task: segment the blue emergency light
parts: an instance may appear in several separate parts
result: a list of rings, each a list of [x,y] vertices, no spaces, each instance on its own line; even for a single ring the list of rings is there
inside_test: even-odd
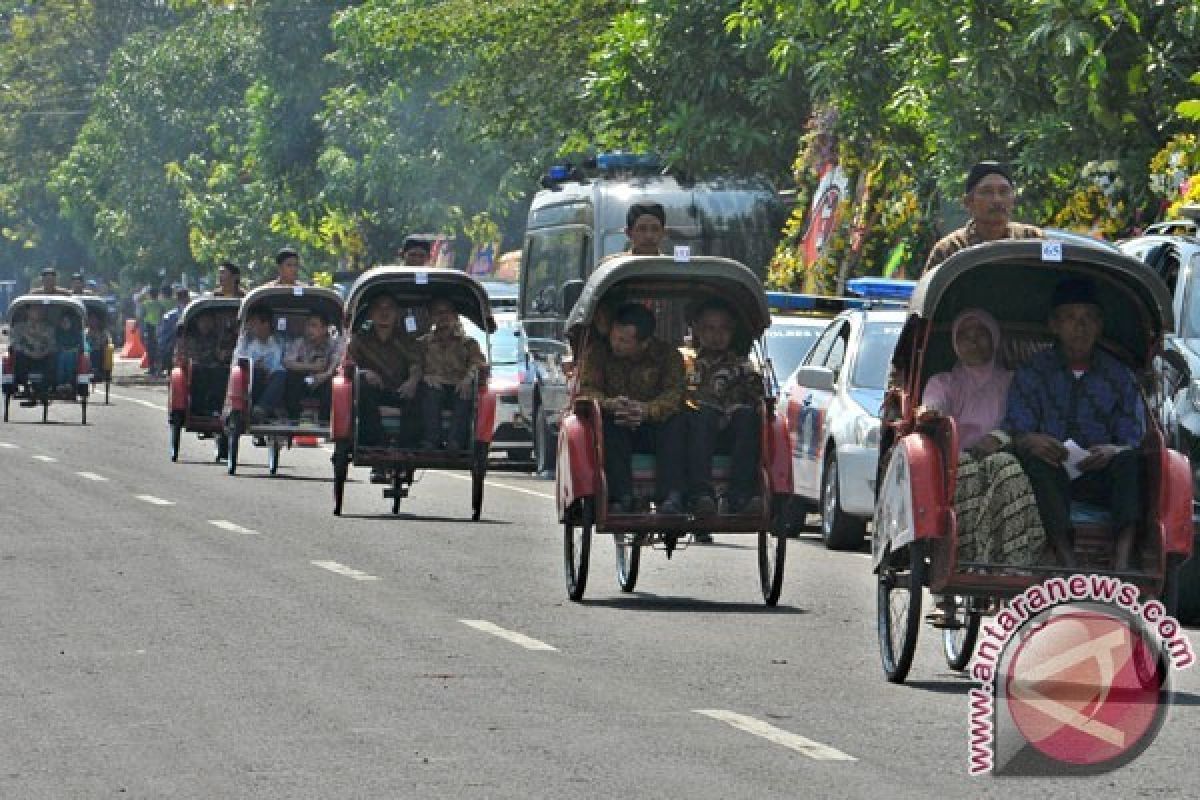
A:
[[[874,277],[863,277],[853,279],[847,282],[847,290],[868,300],[876,300],[908,302],[917,281]]]
[[[867,305],[867,301],[862,298],[831,297],[776,291],[767,291],[768,306],[773,310],[836,314],[848,308],[860,308]]]
[[[571,169],[570,165],[553,165],[548,168],[547,177],[553,181],[563,181],[567,180],[571,173]]]

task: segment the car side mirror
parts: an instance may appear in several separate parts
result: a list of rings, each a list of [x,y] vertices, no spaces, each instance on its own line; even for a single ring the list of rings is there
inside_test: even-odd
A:
[[[1186,386],[1192,379],[1191,369],[1187,358],[1180,352],[1176,350],[1165,350],[1162,354],[1163,362],[1175,372],[1178,376],[1176,383],[1178,387]]]
[[[835,384],[835,376],[833,371],[827,367],[821,366],[801,366],[796,373],[796,384],[805,388],[822,391],[832,391]]]
[[[565,315],[569,315],[575,304],[581,295],[585,284],[583,280],[575,279],[565,282],[562,288],[562,308]]]

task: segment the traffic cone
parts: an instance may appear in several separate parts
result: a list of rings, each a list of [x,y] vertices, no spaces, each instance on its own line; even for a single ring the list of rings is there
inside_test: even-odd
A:
[[[145,355],[145,348],[141,340],[140,332],[136,320],[131,319],[125,321],[125,340],[121,353],[121,357],[126,359],[139,358]]]
[[[311,435],[298,435],[293,437],[293,445],[297,447],[317,447],[319,444],[319,440],[317,436]]]

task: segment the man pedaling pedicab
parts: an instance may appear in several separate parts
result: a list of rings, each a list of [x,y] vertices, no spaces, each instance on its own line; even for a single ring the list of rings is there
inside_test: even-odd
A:
[[[1146,430],[1144,411],[1134,373],[1114,357],[1095,346],[1105,324],[1093,282],[1083,278],[1068,278],[1058,283],[1053,292],[1048,325],[1055,339],[1054,346],[1038,353],[1016,371],[1007,397],[1007,409],[1000,437],[992,434],[979,444],[984,453],[999,450],[1005,433],[1009,436],[1036,495],[1045,531],[1063,567],[1076,567],[1070,512],[1072,498],[1110,508],[1115,536],[1114,570],[1129,570],[1140,511],[1139,447]]]
[[[358,411],[358,442],[365,447],[385,445],[380,407],[406,408],[415,399],[422,375],[422,346],[418,340],[397,325],[399,310],[397,302],[391,296],[379,295],[372,300],[367,310],[367,324],[352,336],[348,349],[348,356],[356,366],[359,377],[357,405]],[[410,428],[401,432],[402,444],[416,440]],[[383,478],[383,470],[375,467],[372,471],[372,481]],[[405,419],[412,419],[413,414],[405,414]]]
[[[46,320],[43,308],[38,305],[31,305],[26,308],[24,318],[14,323],[11,332],[11,345],[14,357],[13,366],[15,384],[18,388],[28,383],[30,373],[40,372],[47,381],[51,380],[53,371],[56,367],[56,343],[54,327]],[[21,402],[21,406],[32,407],[38,404],[31,391],[29,396]]]
[[[678,514],[683,512],[683,494],[686,478],[684,468],[686,420],[681,412],[686,383],[686,373],[683,359],[677,348],[655,337],[655,317],[644,305],[628,303],[618,308],[612,317],[607,339],[599,338],[585,352],[579,389],[579,398],[597,401],[602,413],[605,465],[610,513],[627,513],[633,510],[632,456],[635,448],[645,448],[656,455],[658,513]]]
[[[694,317],[692,329],[696,354],[689,374],[685,416],[687,423],[687,483],[689,511],[696,514],[712,514],[715,510],[722,514],[761,514],[763,500],[758,496],[761,422],[760,408],[764,393],[762,378],[748,359],[731,348],[736,325],[734,316],[722,301],[710,300],[701,305]],[[719,443],[730,448],[730,487],[717,504],[714,498],[712,482],[712,459]]]
[[[339,338],[330,335],[329,322],[321,313],[315,311],[307,315],[304,334],[289,345],[283,359],[283,366],[287,371],[285,395],[285,405],[289,419],[300,419],[302,401],[306,398],[314,398],[319,402],[318,419],[328,421],[331,397],[331,379],[339,361],[341,342]]]
[[[475,382],[481,368],[487,364],[487,360],[476,340],[465,332],[453,303],[443,298],[433,299],[428,306],[434,330],[421,337],[424,388],[421,394],[423,433],[421,449],[438,449],[467,450],[470,446],[468,439],[476,389]],[[452,409],[452,418],[446,442],[441,442],[441,411],[447,408]]]

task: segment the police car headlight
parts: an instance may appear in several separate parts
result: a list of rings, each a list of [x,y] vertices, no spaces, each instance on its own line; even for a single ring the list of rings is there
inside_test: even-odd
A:
[[[854,437],[856,445],[860,447],[869,448],[877,447],[879,442],[880,426],[879,420],[873,416],[860,416],[855,420]]]

